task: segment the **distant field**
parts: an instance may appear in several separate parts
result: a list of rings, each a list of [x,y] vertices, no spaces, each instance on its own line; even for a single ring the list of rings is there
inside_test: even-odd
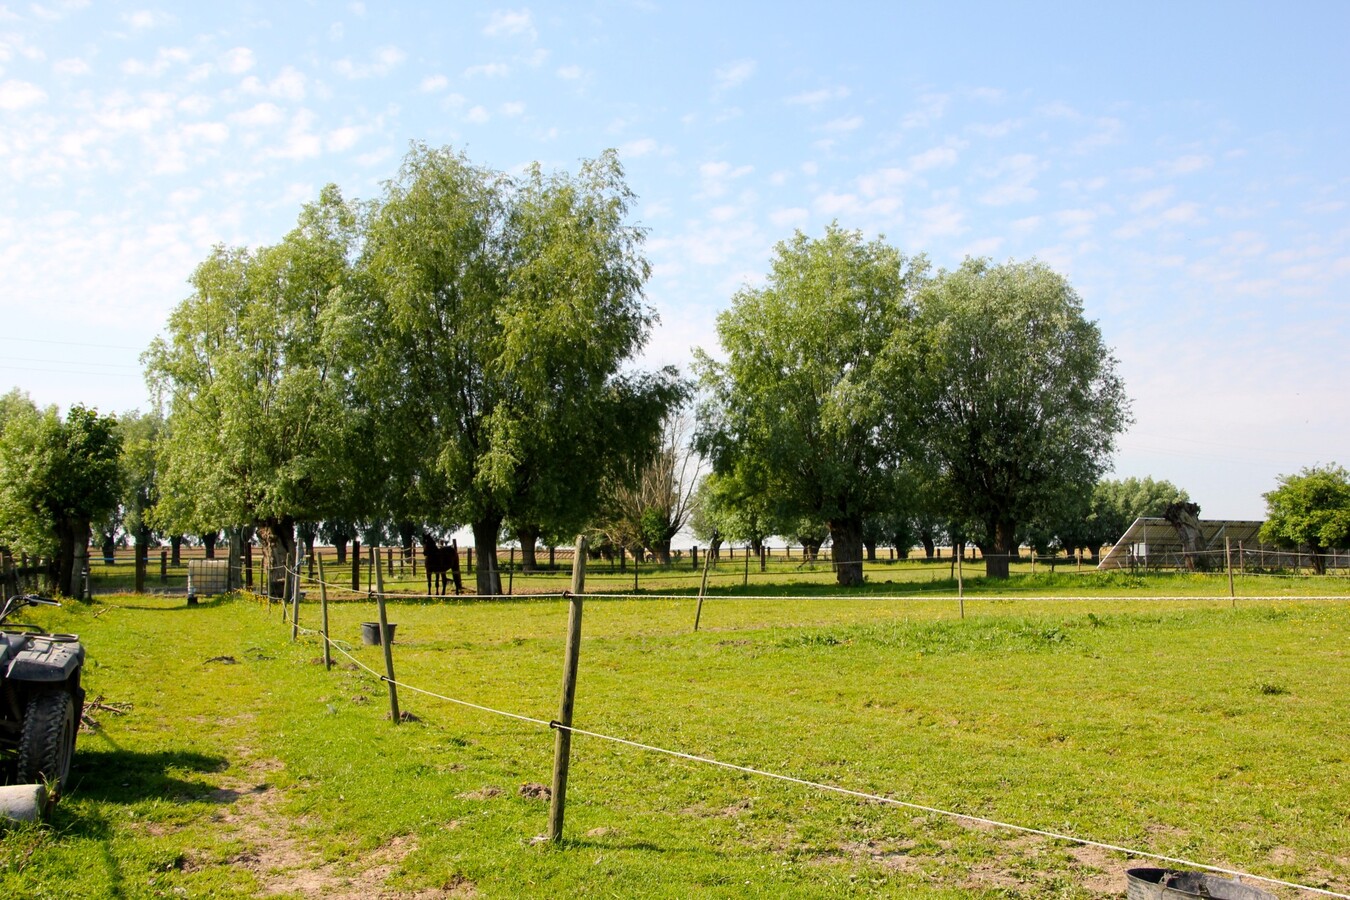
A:
[[[87,681],[98,731],[80,735],[75,788],[47,827],[13,829],[0,839],[0,896],[25,897],[692,897],[1121,897],[1125,869],[1148,860],[823,792],[579,735],[574,739],[566,841],[560,848],[532,842],[546,830],[547,801],[521,795],[522,784],[550,782],[554,734],[547,728],[402,690],[401,705],[416,721],[389,723],[386,686],[342,657],[325,673],[313,636],[292,644],[279,607],[222,598],[188,609],[181,598],[114,596],[43,612],[46,625],[81,633],[91,652]],[[706,600],[699,633],[692,633],[692,598],[587,600],[575,725],[592,731],[853,790],[1350,893],[1350,601],[1229,601],[1226,581],[1185,576],[1137,585],[1124,576],[1025,576],[966,597],[964,622],[954,599],[880,597],[904,583],[869,570],[871,599],[745,599],[723,593]],[[554,598],[390,604],[397,679],[435,693],[546,721],[556,716],[567,604]],[[362,664],[382,668],[380,649],[359,644],[360,623],[376,617],[371,602],[333,603],[332,632]],[[1327,594],[1344,579],[1312,584],[1284,579],[1249,586]],[[317,627],[316,589],[308,589],[299,624]],[[799,582],[772,589],[794,596],[814,589]],[[894,568],[922,585],[920,566]]]

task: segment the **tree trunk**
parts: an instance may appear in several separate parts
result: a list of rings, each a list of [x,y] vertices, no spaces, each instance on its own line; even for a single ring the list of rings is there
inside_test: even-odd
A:
[[[711,564],[716,564],[719,560],[720,552],[720,548],[723,542],[721,537],[714,537],[709,544],[708,552],[711,558]]]
[[[256,531],[262,548],[262,560],[268,583],[269,596],[276,598],[284,598],[286,579],[286,567],[291,553],[295,546],[294,520],[288,516],[264,520],[256,524]]]
[[[864,541],[864,546],[866,554],[866,561],[876,563],[876,555],[877,541]]]
[[[841,586],[854,586],[863,584],[863,525],[860,519],[851,518],[831,521],[827,524],[830,531],[837,582]]]
[[[235,526],[227,529],[227,577],[226,582],[227,590],[237,590],[242,586],[243,580],[241,576],[243,559],[244,533],[244,527]]]
[[[134,593],[141,594],[145,592],[148,545],[150,536],[148,531],[142,528],[137,530],[134,536],[134,552],[135,556],[134,579]]]
[[[348,541],[344,538],[334,538],[334,545],[336,553],[337,561],[339,565],[345,564],[347,560],[347,549]]]
[[[476,593],[485,596],[501,595],[500,576],[497,566],[497,541],[500,534],[501,524],[500,516],[476,521],[472,527],[479,560],[476,572]]]
[[[531,526],[517,529],[516,535],[521,547],[521,571],[526,574],[536,572],[537,564],[536,551],[539,535],[539,528]]]
[[[215,548],[219,537],[218,532],[212,532],[208,534],[202,534],[201,537],[204,549],[204,554],[206,559],[215,559]]]
[[[183,535],[172,535],[170,538],[171,552],[171,566],[176,567],[181,566],[181,551],[183,540]]]
[[[408,564],[414,557],[414,542],[416,535],[416,524],[409,521],[398,522],[397,529],[399,536],[403,562]]]
[[[665,538],[658,542],[651,548],[653,555],[658,563],[665,568],[671,565],[671,538]]]
[[[56,590],[60,595],[68,597],[75,596],[72,592],[72,573],[74,562],[74,546],[76,538],[76,533],[75,523],[68,521],[60,521],[57,526],[58,538],[58,555],[56,569]]]
[[[1326,571],[1325,548],[1316,543],[1312,543],[1310,546],[1311,557],[1314,570],[1317,575],[1325,575]]]
[[[986,577],[1007,580],[1010,576],[1010,560],[1017,549],[1015,540],[1016,523],[1011,521],[1000,521],[995,523],[993,531],[993,541],[985,555]]]
[[[921,542],[924,549],[926,560],[931,561],[935,558],[936,546],[934,537],[930,534],[922,537]]]

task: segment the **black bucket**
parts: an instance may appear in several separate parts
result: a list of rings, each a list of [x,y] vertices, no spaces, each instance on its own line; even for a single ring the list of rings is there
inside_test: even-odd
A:
[[[1127,900],[1181,900],[1200,897],[1216,900],[1275,900],[1275,895],[1232,879],[1191,871],[1176,871],[1152,868],[1135,868],[1127,871]]]
[[[367,622],[361,623],[362,635],[362,643],[368,645],[381,645],[379,622]],[[396,623],[388,623],[386,626],[386,634],[391,644],[393,643],[395,634]]]

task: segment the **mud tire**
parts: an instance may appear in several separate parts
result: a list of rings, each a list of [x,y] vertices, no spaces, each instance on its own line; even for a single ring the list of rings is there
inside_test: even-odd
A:
[[[28,700],[18,751],[17,778],[19,783],[41,783],[46,785],[51,801],[59,797],[69,780],[76,735],[76,718],[74,697],[67,690],[37,693]]]

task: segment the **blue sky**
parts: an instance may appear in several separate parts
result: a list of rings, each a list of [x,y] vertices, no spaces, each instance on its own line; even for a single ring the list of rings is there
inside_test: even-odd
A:
[[[507,6],[473,3],[0,3],[0,388],[19,386],[41,404],[80,402],[113,412],[149,405],[137,358],[187,291],[185,279],[214,244],[274,243],[325,183],[336,182],[349,197],[375,198],[412,140],[456,147],[480,164],[514,172],[533,161],[563,169],[614,146],[626,167],[654,270],[646,295],[662,318],[645,361],[686,365],[693,345],[716,350],[714,320],[738,287],[762,280],[774,245],[798,228],[816,235],[833,219],[951,268],[967,254],[1046,261],[1068,276],[1120,361],[1137,422],[1121,439],[1113,474],[1164,477],[1187,489],[1208,518],[1260,518],[1277,476],[1315,463],[1350,462],[1350,401],[1344,387],[1350,326],[1349,3],[740,3],[588,2]]]

